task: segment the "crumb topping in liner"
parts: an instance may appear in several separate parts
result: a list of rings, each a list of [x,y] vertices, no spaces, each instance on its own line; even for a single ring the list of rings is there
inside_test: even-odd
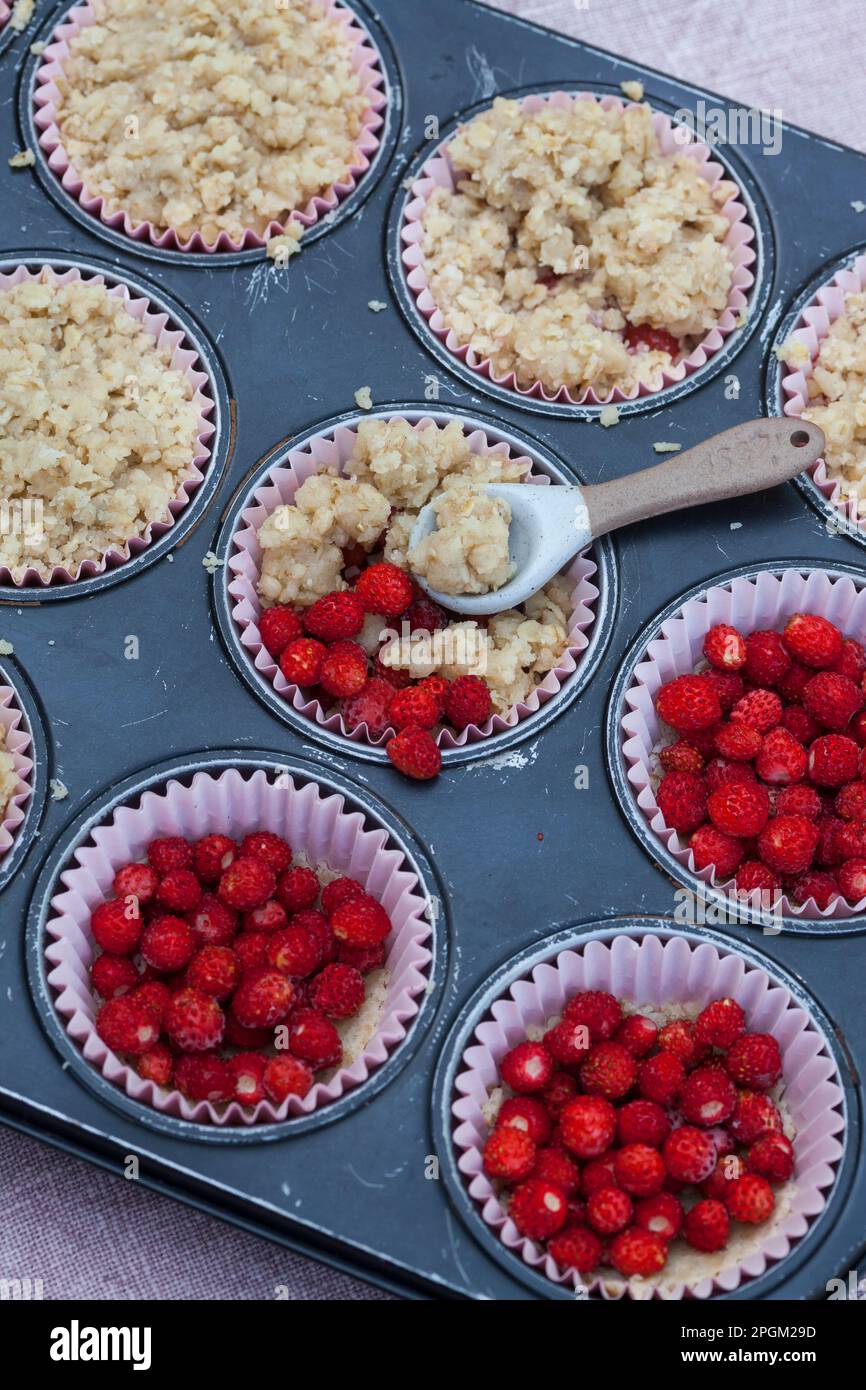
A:
[[[824,431],[826,442],[824,458],[828,476],[843,481],[845,492],[860,497],[866,496],[866,292],[846,294],[843,312],[832,324],[806,377],[808,389],[808,406],[801,417],[817,425]],[[792,341],[781,346],[780,355],[792,365],[807,365],[809,351],[800,343]],[[807,353],[805,364],[797,357],[797,350]]]
[[[483,487],[459,476],[446,480],[446,485],[432,503],[438,526],[407,553],[412,573],[425,578],[433,591],[453,595],[484,594],[502,587],[513,575],[514,567],[509,561],[509,530],[512,510],[506,500],[489,496]]]
[[[6,728],[0,723],[0,821],[4,818],[12,798],[20,789],[20,781],[13,756],[6,747]]]

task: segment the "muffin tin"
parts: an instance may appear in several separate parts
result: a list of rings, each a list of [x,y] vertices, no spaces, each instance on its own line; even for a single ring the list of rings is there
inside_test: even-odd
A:
[[[755,921],[679,926],[674,917],[682,879],[645,838],[636,839],[619,803],[613,725],[623,683],[665,610],[732,570],[822,567],[861,574],[859,547],[827,526],[797,485],[634,527],[596,549],[601,591],[584,660],[559,697],[503,735],[454,751],[435,784],[409,784],[365,747],[330,738],[280,705],[244,668],[226,603],[226,551],[235,521],[258,477],[286,448],[359,415],[353,393],[370,385],[376,411],[446,415],[452,408],[527,449],[559,476],[599,482],[653,463],[653,442],[691,443],[779,405],[773,343],[815,289],[864,248],[864,218],[851,207],[866,178],[865,156],[785,125],[780,156],[752,147],[716,151],[745,194],[761,252],[751,314],[704,367],[667,391],[621,403],[619,425],[601,429],[597,410],[519,396],[466,371],[436,343],[415,311],[399,257],[399,229],[409,178],[462,114],[504,93],[566,89],[618,94],[621,80],[642,79],[649,102],[670,114],[710,95],[467,0],[350,1],[382,54],[390,96],[379,157],[331,220],[323,219],[285,271],[256,251],[208,255],[167,251],[111,232],[68,198],[42,163],[21,172],[0,163],[0,261],[75,265],[121,279],[165,308],[199,351],[215,391],[221,434],[203,483],[169,532],[124,565],[79,585],[1,590],[0,637],[15,649],[0,662],[0,683],[14,687],[37,753],[26,817],[0,867],[0,1118],[118,1172],[126,1155],[138,1154],[142,1182],[409,1296],[496,1299],[562,1298],[564,1290],[495,1239],[467,1194],[451,1142],[453,1081],[474,1026],[511,981],[563,950],[620,935],[683,935],[737,954],[785,985],[824,1037],[844,1094],[844,1147],[825,1209],[787,1256],[725,1295],[729,1300],[823,1298],[827,1280],[855,1268],[866,1247],[861,1075],[866,1065],[860,982],[866,963],[864,918],[767,933]],[[44,925],[49,903],[77,845],[119,800],[225,763],[318,782],[382,828],[414,866],[428,903],[433,958],[426,995],[404,1038],[362,1085],[310,1114],[242,1130],[196,1124],[144,1107],[89,1066],[67,1035],[45,984]],[[0,135],[7,154],[34,144],[31,42],[47,38],[69,6],[66,0],[9,40],[0,59]],[[427,117],[441,121],[441,134],[425,142]]]

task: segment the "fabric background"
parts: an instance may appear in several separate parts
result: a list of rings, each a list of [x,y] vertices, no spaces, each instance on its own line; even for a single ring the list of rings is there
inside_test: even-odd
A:
[[[42,1279],[45,1298],[176,1300],[205,1299],[272,1300],[276,1285],[285,1285],[296,1300],[386,1300],[390,1295],[248,1235],[0,1127],[0,1187],[4,1197],[0,1236],[0,1277]],[[493,0],[495,6],[736,99],[744,105],[780,109],[783,118],[860,149],[866,149],[866,108],[862,102],[862,46],[849,40],[862,24],[862,0],[726,0],[589,0],[586,9],[576,0]],[[851,194],[866,199],[866,189]]]

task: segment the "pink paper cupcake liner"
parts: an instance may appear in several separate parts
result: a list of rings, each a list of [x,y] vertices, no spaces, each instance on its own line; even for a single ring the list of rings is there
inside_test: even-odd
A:
[[[733,276],[728,303],[717,324],[686,357],[662,373],[662,386],[654,391],[643,383],[626,391],[616,387],[603,397],[590,388],[574,395],[566,385],[551,393],[539,380],[527,387],[518,384],[514,371],[496,376],[489,359],[482,359],[449,327],[430,290],[424,265],[422,221],[428,197],[438,186],[454,191],[459,175],[449,159],[447,140],[424,164],[411,189],[411,196],[405,208],[401,237],[404,247],[402,257],[409,287],[432,333],[464,364],[496,384],[525,396],[574,405],[613,403],[655,393],[679,382],[705,365],[736,327],[739,316],[748,304],[748,293],[754,282],[754,231],[748,222],[746,206],[733,194],[720,210],[731,226],[724,242],[732,264]],[[667,115],[655,110],[651,118],[662,152],[667,155],[685,154],[696,161],[702,175],[713,188],[722,180],[732,181],[723,166],[713,159],[708,146],[689,135],[689,142],[683,143],[684,127],[674,127]],[[535,94],[522,98],[521,105],[528,113],[540,111],[548,103],[563,110],[574,101],[599,101],[602,108],[622,110],[636,103],[624,103],[611,94],[599,97],[589,91],[570,94],[559,91],[551,94]]]
[[[678,675],[690,674],[703,659],[703,640],[709,628],[720,623],[730,624],[746,634],[755,630],[780,629],[795,612],[816,612],[839,626],[847,636],[866,641],[866,590],[846,576],[835,577],[822,569],[786,569],[775,573],[767,571],[710,587],[697,598],[689,600],[674,616],[663,622],[646,647],[645,655],[635,668],[633,680],[623,699],[629,712],[622,717],[622,754],[637,805],[648,825],[678,863],[698,879],[732,896],[736,890],[734,879],[719,880],[711,867],[698,871],[685,839],[666,826],[656,800],[653,755],[662,739],[663,729],[655,710],[655,698],[661,686]],[[851,905],[841,896],[823,910],[810,898],[800,906],[785,895],[780,895],[776,908],[785,916],[841,922],[865,912],[866,899]]]
[[[11,14],[11,8],[6,2],[6,0],[0,0],[0,30],[2,30],[6,24]]]
[[[607,942],[590,941],[581,949],[566,950],[511,986],[475,1030],[475,1041],[466,1050],[454,1084],[461,1097],[453,1104],[453,1141],[460,1154],[458,1165],[483,1218],[512,1253],[559,1285],[579,1287],[581,1275],[563,1271],[536,1243],[520,1235],[482,1166],[482,1151],[490,1129],[485,1115],[491,1091],[501,1085],[498,1069],[505,1052],[561,1014],[568,997],[581,990],[606,990],[638,1007],[693,1006],[696,1013],[715,997],[734,997],[746,1011],[749,1030],[773,1033],[780,1045],[784,1065],[782,1103],[795,1130],[796,1167],[784,1205],[780,1202],[768,1228],[732,1228],[749,1247],[705,1256],[677,1244],[668,1267],[652,1280],[626,1280],[614,1271],[593,1277],[584,1287],[601,1298],[706,1298],[735,1291],[744,1280],[758,1278],[773,1264],[785,1258],[823,1210],[843,1151],[844,1097],[837,1069],[823,1034],[786,987],[736,953],[674,935],[668,938],[622,934]],[[689,1258],[689,1268],[676,1275],[682,1252]]]
[[[330,732],[336,732],[350,741],[383,747],[395,730],[370,737],[365,723],[350,731],[339,713],[328,713],[318,700],[286,681],[276,662],[262,644],[258,626],[261,606],[257,591],[261,560],[257,536],[259,527],[278,506],[291,503],[300,484],[316,472],[343,473],[353,451],[357,430],[343,425],[332,434],[316,436],[301,448],[289,450],[273,468],[254,494],[255,504],[241,512],[227,567],[234,576],[227,587],[233,601],[231,614],[240,632],[240,639],[255,667],[293,708]],[[594,621],[593,605],[599,592],[591,580],[597,569],[588,552],[581,553],[566,572],[574,586],[571,597],[572,612],[568,630],[568,644],[558,664],[524,701],[514,706],[503,716],[494,713],[483,726],[471,725],[458,733],[447,729],[440,730],[436,740],[443,750],[461,747],[509,729],[539,710],[575,671],[588,642],[586,633]],[[529,465],[531,460],[493,441],[481,428],[466,427],[472,453],[506,452]],[[535,485],[547,485],[550,479],[538,470],[526,480]],[[413,424],[414,429],[436,428],[436,421],[426,416]],[[397,414],[389,419],[406,418]]]
[[[208,418],[214,408],[208,375],[200,369],[198,354],[186,345],[183,330],[169,328],[169,314],[152,310],[147,299],[134,295],[126,285],[120,283],[106,287],[109,294],[122,300],[125,307],[166,357],[169,366],[183,375],[191,390],[191,398],[199,414],[196,439],[189,472],[168,507],[172,520],[150,522],[142,534],[128,538],[122,545],[112,545],[98,560],[86,559],[73,570],[56,565],[49,574],[31,566],[16,578],[8,567],[0,566],[0,583],[23,587],[46,587],[77,582],[116,568],[143,552],[155,540],[167,533],[202,481],[210,456],[209,442],[215,427]],[[50,265],[42,265],[37,273],[20,264],[12,273],[0,273],[0,293],[27,280],[36,281],[47,271],[61,285],[81,280],[89,284],[106,285],[100,274],[83,274],[75,267],[58,272]]]
[[[161,249],[207,253],[234,251],[265,246],[269,239],[284,232],[285,224],[273,220],[262,236],[249,228],[238,241],[222,231],[214,243],[209,243],[197,232],[185,240],[172,227],[161,230],[149,221],[136,222],[126,212],[109,210],[103,197],[90,191],[71,163],[65,151],[57,121],[57,105],[60,94],[56,83],[76,33],[99,20],[89,0],[70,9],[52,36],[36,74],[34,125],[42,132],[38,140],[49,167],[65,189],[91,215],[134,240],[147,241]],[[345,177],[311,199],[304,208],[291,210],[287,220],[295,219],[308,229],[334,210],[350,195],[368,170],[380,142],[378,134],[385,120],[381,113],[387,104],[381,59],[371,39],[354,12],[335,0],[316,0],[353,41],[352,62],[367,104],[362,116],[362,127]]]
[[[846,268],[837,272],[833,279],[819,289],[801,314],[797,325],[788,340],[805,346],[810,354],[809,367],[790,366],[781,383],[784,398],[783,411],[786,416],[800,418],[809,405],[808,383],[816,357],[834,322],[844,313],[846,295],[866,290],[866,255],[860,255]],[[808,471],[818,492],[848,523],[862,533],[866,533],[866,516],[858,514],[852,519],[848,514],[841,480],[828,474],[825,460],[821,457]]]
[[[65,889],[52,897],[46,929],[47,979],[68,1033],[92,1067],[134,1099],[165,1114],[198,1123],[224,1126],[274,1123],[311,1112],[363,1084],[405,1036],[426,989],[431,961],[427,900],[420,882],[384,829],[369,828],[362,813],[346,809],[344,798],[310,783],[299,785],[285,772],[275,781],[261,768],[248,777],[231,768],[219,774],[196,772],[188,785],[171,779],[161,791],[146,790],[135,803],[118,808],[74,854],[74,864],[60,876]],[[326,1081],[317,1081],[304,1098],[291,1097],[278,1106],[265,1101],[248,1110],[233,1101],[225,1106],[190,1101],[177,1090],[165,1090],[146,1080],[109,1050],[97,1034],[89,970],[96,952],[89,927],[92,910],[112,893],[113,874],[125,863],[144,859],[147,843],[155,837],[179,835],[193,840],[215,831],[238,838],[257,830],[268,830],[287,838],[296,855],[304,854],[311,865],[323,865],[358,879],[389,913],[394,927],[387,944],[387,990],[378,1027],[361,1054]]]
[[[31,779],[34,765],[30,754],[32,739],[26,718],[19,704],[15,688],[0,683],[0,725],[5,731],[5,750],[12,755],[19,781],[19,786],[7,805],[0,821],[0,862],[13,845],[26,815],[26,804],[32,793]]]

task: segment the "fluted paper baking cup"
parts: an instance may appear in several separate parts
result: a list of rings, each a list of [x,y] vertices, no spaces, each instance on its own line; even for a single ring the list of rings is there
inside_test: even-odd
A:
[[[788,369],[781,381],[784,414],[792,418],[800,418],[809,405],[809,382],[816,357],[833,324],[844,312],[846,296],[853,293],[862,293],[866,287],[866,255],[860,255],[846,268],[838,272],[831,281],[821,287],[800,315],[797,325],[787,340],[805,347],[809,354],[809,365],[798,366],[783,359]],[[854,516],[850,515],[843,488],[843,480],[828,473],[826,461],[821,457],[808,470],[815,486],[828,503],[860,531],[866,533],[866,518],[861,505]]]
[[[134,240],[146,241],[162,249],[204,253],[229,252],[264,246],[270,238],[285,232],[285,223],[273,220],[262,235],[248,227],[239,240],[223,232],[210,244],[197,232],[185,240],[171,227],[162,229],[148,221],[137,222],[121,209],[110,210],[102,196],[91,191],[69,161],[57,122],[59,91],[57,82],[69,53],[69,46],[78,32],[99,21],[90,0],[69,10],[51,37],[36,74],[34,123],[40,132],[39,141],[49,167],[67,193],[74,197],[86,212]],[[308,229],[333,210],[351,194],[368,170],[380,142],[378,134],[385,120],[381,114],[387,103],[381,59],[371,39],[355,14],[337,0],[316,0],[334,21],[345,29],[353,44],[351,59],[367,104],[361,119],[361,129],[345,176],[311,199],[303,208],[289,209],[286,221],[295,220]]]
[[[30,753],[32,741],[26,718],[20,706],[16,692],[12,686],[0,684],[0,725],[5,731],[5,750],[12,756],[18,779],[18,786],[4,809],[0,829],[0,860],[10,849],[25,818],[25,808],[32,791],[31,782],[33,763]]]
[[[483,1171],[482,1152],[488,1134],[491,1092],[500,1087],[499,1066],[507,1050],[560,1015],[568,998],[582,990],[606,990],[640,1009],[681,1005],[683,1013],[696,1013],[715,997],[733,997],[744,1007],[750,1031],[773,1033],[779,1044],[784,1066],[780,1105],[794,1132],[796,1166],[792,1180],[776,1190],[776,1211],[765,1227],[734,1227],[727,1249],[704,1255],[684,1245],[674,1247],[665,1268],[651,1279],[625,1279],[612,1270],[587,1282],[588,1291],[609,1300],[622,1297],[703,1298],[733,1292],[745,1280],[759,1277],[773,1264],[785,1258],[822,1212],[843,1150],[844,1098],[834,1061],[819,1028],[783,985],[736,953],[720,950],[708,942],[696,944],[676,935],[668,938],[622,934],[607,942],[593,941],[537,966],[493,1005],[487,1018],[479,1024],[455,1080],[453,1141],[460,1154],[458,1165],[483,1218],[513,1254],[558,1284],[578,1286],[580,1275],[560,1269],[549,1253],[519,1233],[490,1178]]]
[[[0,0],[0,30],[2,30],[10,17],[11,9],[5,0]]]
[[[383,828],[369,828],[361,811],[347,811],[344,798],[310,783],[298,785],[286,772],[274,780],[261,768],[247,778],[231,767],[220,774],[197,772],[188,784],[171,779],[161,791],[146,790],[135,803],[118,808],[74,854],[74,865],[60,875],[64,888],[52,898],[46,925],[48,981],[67,1032],[89,1063],[133,1099],[182,1120],[225,1126],[275,1123],[296,1115],[306,1115],[362,1084],[406,1035],[428,982],[431,953],[427,945],[431,928],[425,917],[427,902],[417,877]],[[278,1106],[263,1101],[250,1110],[232,1102],[225,1105],[197,1102],[147,1081],[106,1047],[94,1028],[97,1010],[88,976],[96,951],[89,925],[93,909],[112,894],[113,876],[123,864],[144,859],[148,843],[157,836],[180,836],[193,840],[217,831],[238,839],[261,829],[286,837],[296,856],[358,880],[386,909],[394,926],[387,943],[386,982],[378,1018],[370,1026],[370,1036],[352,1060],[324,1080],[317,1080],[304,1098],[290,1097]]]
[[[167,533],[202,481],[211,453],[209,443],[215,428],[208,418],[214,408],[207,374],[200,369],[198,354],[187,345],[184,331],[170,327],[170,318],[166,312],[152,308],[148,300],[132,293],[124,283],[106,286],[108,294],[121,299],[129,313],[152,339],[169,367],[181,374],[189,385],[191,399],[198,412],[197,431],[189,466],[189,476],[184,479],[168,506],[171,521],[152,520],[142,533],[110,547],[98,560],[86,559],[73,570],[56,565],[49,572],[30,567],[14,573],[8,567],[0,566],[0,583],[23,587],[45,587],[76,582],[117,568],[144,551],[156,539]],[[0,274],[0,293],[27,280],[37,281],[47,272],[61,285],[78,280],[103,287],[106,280],[99,274],[82,275],[77,266],[57,272],[50,264],[43,264],[38,271],[31,271],[21,264],[14,271]]]
[[[231,615],[240,632],[240,640],[254,666],[298,712],[351,741],[383,746],[394,733],[393,728],[378,736],[370,736],[365,723],[350,731],[339,713],[328,713],[319,701],[286,680],[272,656],[262,644],[258,626],[261,609],[257,588],[262,557],[257,537],[259,527],[278,506],[291,503],[299,486],[312,474],[322,472],[341,473],[352,456],[357,430],[342,425],[332,434],[317,436],[298,449],[290,449],[254,493],[255,504],[241,512],[227,563],[233,577],[227,588],[232,600]],[[436,737],[441,749],[457,748],[511,728],[539,710],[575,671],[588,642],[586,633],[594,621],[593,605],[599,594],[592,580],[597,568],[587,550],[578,556],[566,572],[573,585],[567,645],[555,669],[546,674],[524,702],[516,704],[503,716],[494,713],[482,726],[472,725],[459,732],[443,728]],[[481,428],[466,428],[469,445],[474,454],[504,452],[530,467],[531,461],[502,443],[494,444]],[[527,483],[547,486],[549,477],[538,471],[529,474]],[[412,426],[417,430],[438,427],[431,418],[422,418]],[[405,419],[397,414],[389,419]]]
[[[634,677],[623,698],[628,710],[622,717],[622,756],[640,813],[676,860],[699,880],[731,895],[736,891],[735,880],[719,880],[711,867],[698,871],[686,839],[665,825],[656,800],[657,775],[653,769],[653,756],[662,739],[663,729],[655,710],[655,700],[660,687],[678,675],[690,674],[703,659],[703,641],[709,628],[720,623],[732,625],[746,635],[755,630],[780,629],[795,612],[818,613],[837,625],[847,636],[866,642],[866,591],[847,576],[834,577],[822,569],[786,569],[775,573],[763,570],[757,576],[736,578],[724,585],[710,587],[698,597],[690,600],[673,616],[664,621],[647,644],[645,655],[635,668]],[[863,913],[866,899],[852,905],[840,896],[822,910],[811,897],[802,906],[781,895],[774,909],[786,916],[841,921]]]
[[[715,326],[685,357],[661,373],[662,385],[654,389],[642,383],[626,391],[616,387],[603,397],[590,388],[576,395],[565,384],[552,393],[537,380],[528,387],[518,384],[514,371],[497,376],[489,359],[483,359],[450,328],[429,287],[423,258],[423,217],[427,200],[437,186],[455,191],[460,174],[450,162],[447,140],[422,166],[405,209],[401,237],[404,247],[401,257],[409,287],[432,333],[465,365],[496,384],[522,395],[575,405],[613,403],[655,393],[679,382],[705,365],[737,326],[741,314],[747,307],[748,293],[754,282],[754,231],[747,219],[747,211],[736,188],[720,211],[730,224],[724,243],[734,272],[727,305]],[[731,180],[727,171],[712,156],[709,146],[693,137],[686,127],[675,127],[665,113],[653,110],[652,121],[663,155],[683,154],[695,160],[702,175],[712,187]],[[536,94],[522,98],[521,105],[527,113],[537,112],[547,104],[563,109],[575,101],[598,101],[603,108],[622,110],[637,103],[624,103],[611,94],[599,97],[589,92]]]

